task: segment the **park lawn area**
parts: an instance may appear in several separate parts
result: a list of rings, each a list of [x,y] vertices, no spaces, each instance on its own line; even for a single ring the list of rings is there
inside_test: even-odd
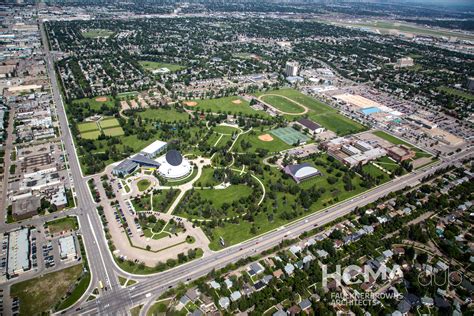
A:
[[[104,135],[109,136],[115,137],[116,136],[120,136],[124,135],[124,131],[123,131],[122,127],[118,126],[116,127],[115,127],[104,129],[103,130]]]
[[[82,263],[56,272],[49,273],[42,276],[15,284],[11,286],[10,295],[12,297],[19,297],[21,304],[20,315],[28,316],[46,313],[55,306],[68,290],[71,285],[79,278],[82,272],[83,267]]]
[[[46,225],[49,229],[50,234],[54,234],[59,233],[65,231],[77,230],[79,227],[76,217],[68,217],[70,216],[66,217],[47,222],[46,221]]]
[[[383,182],[385,182],[389,180],[389,175],[383,171],[373,165],[369,163],[369,164],[364,165],[362,168],[363,171],[369,174],[373,177],[376,178],[381,177],[379,178],[383,178]]]
[[[224,181],[219,181],[214,178],[214,170],[216,169],[209,167],[204,167],[202,170],[201,176],[200,177],[194,184],[195,187],[199,187],[202,185],[202,186],[206,187],[209,186],[214,186],[219,184],[223,182]],[[200,184],[201,184],[201,185],[197,185]]]
[[[167,68],[172,72],[178,71],[187,68],[181,65],[151,61],[139,61],[139,64],[146,70],[150,71],[162,68]]]
[[[257,95],[268,94],[275,94],[285,96],[295,101],[308,107],[309,111],[307,114],[309,118],[327,129],[332,131],[341,136],[344,135],[351,134],[363,131],[367,129],[366,127],[341,114],[335,109],[324,103],[302,93],[294,89],[279,89],[257,94]],[[294,115],[285,115],[286,118],[291,120],[296,118]]]
[[[452,88],[445,86],[441,86],[436,89],[439,91],[459,97],[465,99],[469,101],[474,101],[474,94],[460,90],[453,88]]]
[[[211,128],[215,132],[222,134],[232,135],[234,133],[238,133],[239,131],[240,130],[234,127],[228,126],[219,125]]]
[[[273,140],[268,142],[260,140],[257,136],[263,135],[269,133],[261,132],[257,132],[251,131],[251,132],[240,135],[234,147],[233,146],[233,151],[238,152],[255,152],[258,148],[270,151],[268,153],[276,152],[280,152],[280,151],[292,148],[292,146],[287,144],[279,138],[272,135]],[[249,143],[252,146],[249,148],[244,150],[241,145],[243,142]]]
[[[82,134],[83,133],[93,131],[98,131],[99,129],[99,128],[96,122],[85,122],[77,124],[79,132]]]
[[[262,112],[261,113],[251,108],[249,102],[246,101],[239,97],[233,96],[229,97],[225,97],[213,99],[190,100],[197,103],[197,105],[192,107],[186,106],[190,109],[197,110],[201,110],[215,112],[221,112],[237,114],[241,113],[248,115],[255,115],[259,114],[262,116],[266,116],[266,114]],[[235,101],[238,100],[241,102],[238,104],[231,102]]]
[[[232,142],[232,136],[225,134],[218,136],[218,139],[221,139],[216,143],[218,144],[211,144],[209,145],[216,147],[217,148],[226,148],[231,147],[227,145],[229,144],[227,143]]]
[[[142,192],[149,188],[149,187],[151,184],[151,182],[150,181],[146,179],[142,179],[137,182],[137,186],[139,190],[140,191]]]
[[[195,190],[200,194],[202,198],[212,201],[214,206],[221,207],[225,203],[231,203],[249,195],[252,193],[252,189],[248,185],[238,184],[236,185],[232,185],[225,189],[218,189],[220,190],[213,189]]]
[[[80,106],[85,104],[89,104],[90,108],[96,111],[99,111],[101,107],[105,105],[108,108],[115,108],[115,103],[114,99],[110,96],[106,95],[108,96],[103,96],[108,100],[106,101],[99,101],[95,100],[99,97],[76,99],[72,101],[72,106]]]
[[[199,195],[202,203],[198,205],[191,203],[186,203],[182,209],[177,212],[180,215],[189,219],[203,219],[201,215],[192,213],[202,210],[200,209],[210,204],[216,209],[221,209],[224,204],[231,204],[238,201],[242,198],[249,197],[253,192],[251,187],[243,184],[238,184],[236,185],[232,185],[225,189],[203,189],[203,190],[196,188],[193,194],[189,192],[187,196]],[[225,213],[224,217],[232,217],[239,215],[230,207]],[[214,213],[213,218],[217,218],[219,216]],[[183,204],[182,200],[179,205]]]
[[[303,112],[305,108],[303,108],[297,104],[283,97],[276,95],[265,95],[261,97],[263,101],[272,105],[283,112],[292,113],[298,114]]]
[[[152,108],[144,110],[137,113],[143,119],[147,119],[163,121],[167,122],[188,121],[190,118],[188,113],[179,111],[174,108],[166,109],[168,108],[162,108],[154,109],[156,108]]]
[[[304,216],[321,210],[325,208],[353,197],[366,191],[367,189],[361,186],[362,180],[357,174],[352,178],[352,182],[354,189],[350,191],[344,190],[344,182],[342,178],[335,175],[339,172],[344,172],[335,169],[329,174],[328,169],[331,165],[327,155],[324,154],[314,160],[308,159],[301,162],[308,162],[321,171],[322,175],[311,178],[304,181],[299,184],[300,188],[307,190],[313,187],[324,189],[324,193],[321,194],[320,198],[313,202],[308,210],[303,209],[301,205],[295,203],[300,196],[282,192],[275,192],[275,199],[269,199],[265,198],[259,209],[264,209],[271,210],[271,212],[257,212],[254,218],[253,224],[245,220],[241,220],[237,223],[223,222],[223,224],[211,229],[204,227],[204,231],[209,235],[211,242],[209,247],[213,250],[223,249],[218,238],[222,236],[227,246],[233,245],[279,227]],[[294,183],[293,179],[284,179],[282,172],[272,167],[269,171],[265,171],[263,177],[259,175],[260,180],[264,183],[268,195],[269,187],[268,183]],[[282,214],[295,211],[296,217],[289,219],[282,217]],[[381,171],[376,169],[383,177],[382,183],[390,180],[389,176]],[[328,177],[333,177],[338,180],[333,184],[329,184]],[[252,225],[255,225],[256,233],[251,232]]]
[[[386,156],[379,158],[374,162],[376,163],[385,169],[391,172],[394,172],[399,166],[399,164]]]
[[[92,131],[79,134],[81,135],[81,138],[85,139],[96,140],[100,136],[101,132],[98,130],[96,131]]]
[[[93,39],[98,38],[104,37],[102,38],[107,38],[114,34],[114,32],[106,29],[90,29],[86,31],[84,31],[81,33],[84,38],[89,38]]]
[[[120,125],[117,119],[115,118],[106,118],[100,121],[99,120],[99,124],[102,129],[105,129],[113,127],[120,126]]]
[[[186,176],[185,177],[185,178],[177,180],[169,180],[164,184],[162,185],[166,186],[175,187],[186,183],[190,181],[195,178],[198,172],[198,169],[194,167],[192,173]]]

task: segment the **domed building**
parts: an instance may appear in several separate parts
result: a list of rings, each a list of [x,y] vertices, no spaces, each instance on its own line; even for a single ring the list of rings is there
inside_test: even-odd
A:
[[[192,171],[192,167],[189,161],[183,157],[179,151],[172,149],[174,150],[169,150],[166,154],[160,157],[156,160],[160,165],[158,169],[160,175],[168,179],[177,179],[182,178],[188,175]]]

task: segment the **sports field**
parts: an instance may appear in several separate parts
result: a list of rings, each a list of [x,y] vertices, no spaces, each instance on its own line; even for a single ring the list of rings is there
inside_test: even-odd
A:
[[[226,97],[214,99],[191,100],[197,103],[195,106],[189,106],[187,107],[194,110],[200,110],[216,112],[222,112],[236,114],[240,113],[249,115],[256,114],[261,114],[250,107],[248,102],[238,97],[233,96],[231,97]]]
[[[117,119],[115,118],[110,118],[108,119],[104,119],[99,122],[100,127],[103,129],[109,128],[111,127],[115,127],[120,125]]]
[[[104,129],[102,130],[104,134],[104,135],[109,136],[119,136],[124,135],[124,131],[123,131],[122,127],[118,126],[116,127],[115,127]]]
[[[87,132],[99,130],[99,128],[96,122],[85,122],[83,123],[79,123],[78,125],[78,129],[81,134]]]
[[[184,69],[185,67],[180,65],[174,64],[157,62],[153,61],[139,61],[139,63],[145,70],[149,70],[150,71],[162,68],[167,68],[172,72],[178,71]]]
[[[91,131],[83,133],[81,133],[81,138],[87,139],[94,140],[98,138],[100,134],[100,131],[98,130],[94,131]]]
[[[238,152],[254,152],[258,149],[268,150],[269,153],[277,152],[291,148],[293,146],[287,144],[277,137],[272,137],[272,141],[266,141],[259,139],[259,136],[267,134],[263,133],[263,134],[253,132],[240,135],[235,146],[233,149]]]
[[[102,97],[90,98],[85,98],[73,100],[72,103],[73,106],[84,106],[88,105],[92,109],[96,111],[99,111],[104,105],[108,107],[109,108],[114,108],[115,106],[113,98],[110,96],[100,96]],[[104,100],[104,97],[106,101],[102,101],[100,100]]]
[[[366,130],[366,127],[348,118],[341,114],[335,109],[311,97],[301,93],[299,91],[292,89],[281,89],[277,90],[274,90],[263,93],[257,94],[257,96],[264,94],[281,95],[291,99],[307,107],[308,111],[307,116],[312,120],[329,130],[333,131],[339,135],[345,135],[360,132]],[[278,108],[277,103],[272,103],[270,98],[265,102],[267,102]],[[296,115],[287,115],[287,119],[294,119]]]
[[[281,111],[285,112],[290,113],[298,114],[303,112],[305,108],[303,108],[297,104],[281,96],[275,95],[264,95],[261,99],[265,102],[270,104],[272,105]]]
[[[114,32],[109,30],[103,29],[90,29],[86,31],[84,31],[81,33],[84,38],[89,38],[93,39],[98,38],[107,38],[114,34]]]
[[[275,129],[270,131],[270,133],[276,136],[285,142],[286,144],[291,145],[298,144],[302,144],[306,142],[310,139],[309,137],[296,130],[291,127],[284,127],[286,128],[281,128]]]

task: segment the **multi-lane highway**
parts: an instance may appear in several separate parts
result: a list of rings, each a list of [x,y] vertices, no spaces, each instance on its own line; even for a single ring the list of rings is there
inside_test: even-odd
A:
[[[108,290],[102,292],[99,298],[93,301],[85,301],[87,294],[66,313],[75,314],[125,315],[132,306],[149,301],[169,288],[174,286],[181,282],[186,282],[202,276],[214,269],[220,268],[239,259],[262,251],[276,245],[286,238],[296,237],[302,233],[330,222],[349,213],[357,206],[363,206],[391,192],[399,190],[407,186],[416,185],[422,178],[432,174],[435,170],[446,167],[466,158],[472,158],[472,150],[458,153],[446,161],[442,161],[433,166],[427,167],[402,177],[393,180],[385,184],[351,199],[272,231],[253,239],[163,272],[147,276],[132,276],[139,282],[130,288],[121,288],[118,283],[117,275],[129,275],[117,266],[108,248],[100,219],[95,209],[96,205],[88,191],[87,183],[81,172],[58,84],[55,73],[53,58],[47,45],[44,44],[48,70],[50,76],[54,99],[58,112],[65,149],[68,154],[77,202],[77,208],[75,212],[78,216],[92,275],[92,280],[88,292],[97,286],[98,282],[102,281]],[[40,27],[44,43],[48,41],[42,24]]]

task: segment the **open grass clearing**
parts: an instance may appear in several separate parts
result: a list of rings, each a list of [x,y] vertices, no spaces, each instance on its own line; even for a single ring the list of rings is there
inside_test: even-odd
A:
[[[104,129],[103,130],[104,135],[113,137],[120,136],[124,135],[124,131],[123,131],[122,127],[118,126],[119,127],[115,127]]]
[[[304,110],[301,106],[292,101],[277,95],[264,95],[261,99],[265,102],[270,104],[275,107],[281,111],[289,113],[293,113],[297,114],[303,112]]]
[[[69,217],[66,217],[47,222],[44,224],[48,227],[50,234],[54,234],[66,231],[77,230],[79,227],[76,217],[71,216],[71,217],[67,216]]]
[[[93,140],[99,139],[98,138],[100,135],[101,134],[99,130],[95,131],[92,131],[79,134],[81,135],[81,138]]]
[[[139,61],[139,64],[146,70],[151,71],[163,68],[166,68],[170,70],[170,72],[173,72],[181,70],[185,68],[184,66],[176,64],[166,63],[151,61]]]
[[[82,263],[56,272],[47,273],[48,274],[15,284],[11,286],[10,295],[12,297],[19,297],[21,304],[20,315],[28,316],[46,313],[54,307],[66,293],[70,287],[80,276],[82,272]]]
[[[105,129],[113,127],[120,126],[120,125],[117,119],[115,118],[108,118],[104,119],[103,118],[100,122],[99,120],[99,124],[102,129]]]
[[[85,122],[77,124],[79,132],[82,133],[93,131],[98,131],[99,129],[99,128],[96,122]]]

